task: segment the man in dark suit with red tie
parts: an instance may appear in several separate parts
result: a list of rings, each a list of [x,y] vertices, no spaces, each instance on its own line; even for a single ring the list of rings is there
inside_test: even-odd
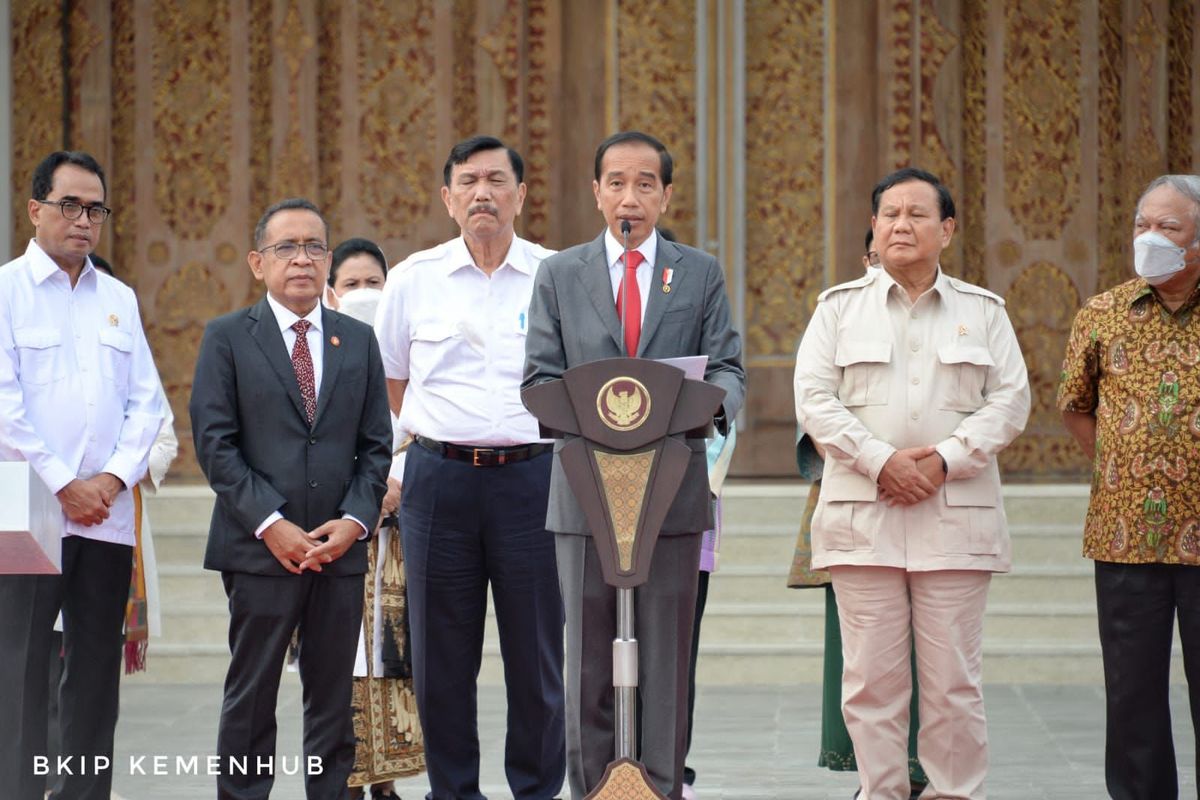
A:
[[[276,700],[284,656],[293,631],[299,635],[299,669],[304,688],[304,769],[309,799],[343,797],[355,750],[351,709],[351,679],[361,618],[367,537],[377,523],[390,463],[392,435],[382,363],[372,328],[320,305],[329,267],[328,227],[316,206],[306,200],[292,198],[268,207],[255,229],[255,248],[247,255],[251,272],[266,285],[267,295],[255,305],[210,321],[200,347],[190,407],[197,459],[216,495],[204,567],[221,572],[229,603],[231,663],[226,679],[217,748],[220,764],[218,798],[233,800],[268,797],[275,772]]]
[[[741,407],[745,389],[740,337],[733,329],[721,266],[713,255],[660,238],[654,225],[668,206],[672,190],[672,159],[663,143],[644,133],[632,131],[609,136],[596,151],[593,191],[607,228],[596,239],[544,259],[536,277],[530,310],[523,387],[561,378],[565,370],[588,362],[625,355],[657,359],[707,355],[704,380],[725,389],[725,398],[714,422],[723,434]],[[657,542],[647,583],[635,589],[641,707],[640,757],[655,785],[673,800],[680,800],[687,734],[688,678],[702,531],[712,528],[713,520],[704,440],[688,440],[694,452]],[[573,800],[594,789],[614,754],[612,643],[615,633],[616,589],[605,584],[583,512],[571,492],[557,457],[552,467],[547,529],[555,532],[556,555],[566,615],[567,771]],[[621,318],[628,289],[628,304],[623,336]]]

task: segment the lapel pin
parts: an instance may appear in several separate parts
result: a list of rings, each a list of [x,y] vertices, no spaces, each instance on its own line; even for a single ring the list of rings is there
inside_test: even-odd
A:
[[[673,278],[673,268],[665,268],[662,274],[662,289],[663,293],[669,294],[671,290],[671,286],[670,285]]]
[[[110,314],[108,317],[108,324],[112,327],[119,327],[119,317],[115,314]]]
[[[338,336],[332,336],[330,340],[331,345],[335,347],[340,346],[340,340]]]
[[[967,336],[968,332],[967,326],[963,324],[960,324],[957,331],[959,336]]]

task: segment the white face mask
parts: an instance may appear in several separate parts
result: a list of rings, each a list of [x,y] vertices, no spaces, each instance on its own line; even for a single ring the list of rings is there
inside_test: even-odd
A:
[[[1185,268],[1186,249],[1178,246],[1164,235],[1155,231],[1148,231],[1135,238],[1133,243],[1134,255],[1134,264],[1136,273],[1151,285],[1158,285],[1167,281]]]
[[[376,309],[383,295],[382,290],[367,287],[363,287],[346,292],[338,298],[339,306],[339,311],[369,325],[373,324]]]

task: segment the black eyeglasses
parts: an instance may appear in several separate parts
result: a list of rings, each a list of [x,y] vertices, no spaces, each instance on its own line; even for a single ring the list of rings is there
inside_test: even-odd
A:
[[[78,219],[86,210],[88,219],[92,223],[98,225],[104,223],[111,213],[111,209],[100,204],[85,205],[76,201],[66,200],[54,201],[36,200],[41,204],[58,206],[64,218],[72,221]]]
[[[283,260],[290,260],[296,257],[302,248],[310,259],[317,261],[323,260],[329,254],[329,248],[325,244],[318,242],[307,242],[302,244],[294,242],[282,242],[259,249],[260,254],[273,251],[275,256]]]

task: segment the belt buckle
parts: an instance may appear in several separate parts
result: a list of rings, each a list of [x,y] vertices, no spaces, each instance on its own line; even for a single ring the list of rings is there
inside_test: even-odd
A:
[[[474,467],[479,467],[486,466],[485,464],[481,464],[480,459],[481,454],[490,454],[496,451],[492,448],[473,448],[473,458],[472,462]]]

